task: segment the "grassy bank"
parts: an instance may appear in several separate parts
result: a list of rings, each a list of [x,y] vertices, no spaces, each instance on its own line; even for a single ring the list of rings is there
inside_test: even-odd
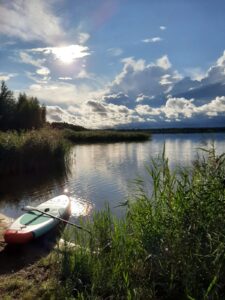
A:
[[[52,299],[51,296],[55,288],[55,282],[51,279],[51,272],[53,272],[53,267],[49,261],[52,259],[48,255],[48,258],[42,259],[34,264],[20,270],[3,275],[0,275],[0,290],[1,300],[6,300],[19,299],[23,300],[44,299]]]
[[[65,168],[65,159],[68,152],[68,145],[63,138],[62,134],[59,130],[42,129],[40,130],[34,130],[21,133],[15,132],[0,132],[0,175],[4,174],[9,174],[25,172],[36,172],[41,170],[59,168]]]
[[[67,129],[66,128],[63,132],[65,138],[69,140],[70,142],[78,144],[83,143],[98,143],[131,142],[138,142],[145,141],[150,139],[150,134],[145,132],[125,131],[121,131],[99,130],[92,130],[78,131]]]
[[[149,169],[149,179],[153,181],[154,190],[151,196],[146,195],[141,181],[137,181],[136,196],[128,204],[126,217],[120,220],[112,216],[108,209],[95,214],[92,222],[85,224],[92,233],[91,235],[78,231],[68,233],[67,239],[74,241],[82,247],[73,249],[69,247],[57,255],[58,272],[58,279],[61,289],[57,289],[55,297],[59,299],[71,298],[84,299],[224,299],[225,295],[225,183],[225,155],[217,157],[213,149],[208,154],[208,158],[196,161],[192,169],[173,172],[169,171],[168,162],[164,157],[154,161]]]

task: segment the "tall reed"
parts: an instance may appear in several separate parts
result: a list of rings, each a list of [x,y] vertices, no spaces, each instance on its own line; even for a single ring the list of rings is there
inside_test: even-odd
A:
[[[58,281],[62,283],[61,288],[56,291],[58,299],[74,297],[78,299],[225,299],[225,293],[225,160],[225,155],[216,156],[215,149],[208,150],[205,157],[198,158],[190,170],[182,169],[171,171],[167,160],[164,155],[160,158],[152,162],[148,169],[149,178],[153,183],[154,190],[150,196],[146,194],[144,185],[141,181],[137,181],[135,197],[127,203],[127,213],[125,219],[118,219],[111,214],[108,207],[102,212],[96,212],[93,217],[93,221],[86,222],[85,226],[91,231],[91,236],[87,233],[72,229],[67,232],[66,240],[75,242],[79,247],[66,247],[57,255],[58,267]]]
[[[68,152],[68,145],[64,139],[60,131],[56,130],[48,129],[45,128],[40,130],[34,130],[20,133],[16,132],[0,132],[0,175],[10,174],[24,172],[35,172],[41,170],[50,168],[51,169],[65,167],[66,156]]]
[[[102,143],[129,142],[133,142],[146,141],[150,139],[150,133],[145,132],[131,131],[121,131],[99,130],[93,130],[77,131],[69,129],[65,129],[64,132],[64,137],[70,141],[74,143]]]

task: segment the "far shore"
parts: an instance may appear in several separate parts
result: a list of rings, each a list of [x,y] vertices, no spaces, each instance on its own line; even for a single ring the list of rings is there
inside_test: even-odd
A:
[[[214,133],[225,132],[225,127],[183,127],[179,128],[154,128],[136,129],[114,129],[117,131],[125,131],[130,132],[128,131],[139,132],[147,132],[150,134],[161,134],[184,133]]]

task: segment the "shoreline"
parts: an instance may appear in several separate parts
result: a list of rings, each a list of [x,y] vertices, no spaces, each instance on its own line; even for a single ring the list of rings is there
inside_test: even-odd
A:
[[[1,249],[1,243],[4,242],[3,233],[6,228],[12,223],[13,219],[8,217],[0,212],[0,251]]]

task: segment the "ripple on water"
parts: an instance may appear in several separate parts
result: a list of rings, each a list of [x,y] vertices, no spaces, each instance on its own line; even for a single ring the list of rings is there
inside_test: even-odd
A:
[[[71,216],[74,217],[86,216],[90,215],[90,214],[93,209],[94,205],[90,202],[87,200],[80,197],[70,197],[71,201]]]

